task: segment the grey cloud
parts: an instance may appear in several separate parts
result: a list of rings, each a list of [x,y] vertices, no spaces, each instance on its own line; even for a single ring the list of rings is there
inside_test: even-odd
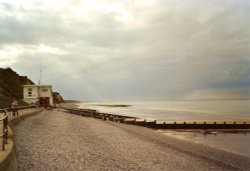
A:
[[[85,100],[142,99],[159,98],[157,99],[182,98],[197,90],[208,89],[248,89],[250,85],[250,67],[249,62],[250,48],[250,20],[250,3],[243,1],[223,1],[224,7],[218,1],[204,2],[198,1],[178,7],[173,0],[172,4],[166,1],[159,1],[152,7],[138,8],[126,1],[126,7],[131,11],[139,25],[127,25],[118,21],[115,14],[99,11],[94,14],[93,20],[88,21],[62,17],[62,11],[56,12],[39,9],[29,10],[17,9],[5,4],[3,9],[12,12],[16,9],[26,16],[26,20],[20,20],[14,17],[0,16],[0,33],[2,45],[37,45],[42,44],[63,49],[68,53],[63,55],[36,53],[37,54],[23,53],[12,67],[25,75],[29,75],[37,81],[38,77],[39,58],[42,58],[44,69],[44,82],[53,83],[56,90],[61,91],[66,98],[75,98]]]

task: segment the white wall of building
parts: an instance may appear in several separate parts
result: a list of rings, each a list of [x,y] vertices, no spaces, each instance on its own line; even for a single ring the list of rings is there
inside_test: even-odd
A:
[[[38,86],[36,85],[27,85],[23,86],[23,95],[24,101],[30,104],[32,103],[36,103],[38,99],[37,100],[38,96]]]

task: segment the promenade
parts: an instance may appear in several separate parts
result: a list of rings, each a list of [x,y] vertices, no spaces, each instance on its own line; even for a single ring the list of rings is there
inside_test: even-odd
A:
[[[44,111],[38,114],[28,117],[24,119],[14,126],[14,138],[18,156],[19,171],[44,171],[65,170],[69,171],[84,170],[210,170],[247,170],[250,166],[250,159],[245,157],[204,146],[162,135],[153,130],[147,128],[116,123],[109,121],[104,121],[72,115],[64,112],[53,110],[55,111]]]

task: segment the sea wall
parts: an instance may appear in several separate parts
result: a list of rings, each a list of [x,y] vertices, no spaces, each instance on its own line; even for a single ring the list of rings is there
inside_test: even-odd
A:
[[[8,128],[9,133],[8,144],[5,145],[5,149],[4,151],[0,151],[0,170],[3,171],[16,171],[17,169],[17,161],[16,150],[13,138],[13,133],[10,127]]]
[[[9,143],[5,144],[5,150],[0,149],[0,171],[16,171],[18,170],[17,157],[16,149],[13,135],[12,126],[16,124],[20,121],[25,118],[33,115],[38,113],[39,112],[43,110],[41,109],[37,109],[35,110],[25,114],[22,111],[22,115],[17,116],[13,118],[12,116],[10,122],[9,120],[8,133],[8,142]],[[1,142],[2,140],[2,138],[0,138]]]

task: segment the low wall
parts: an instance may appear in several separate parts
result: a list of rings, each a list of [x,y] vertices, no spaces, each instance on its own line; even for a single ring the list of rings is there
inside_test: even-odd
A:
[[[6,144],[5,149],[5,151],[0,151],[0,162],[1,160],[0,167],[0,171],[15,171],[17,170],[17,166],[16,149],[14,143],[12,129],[11,131],[10,127],[8,128],[9,133],[8,144]]]
[[[21,120],[25,118],[33,115],[42,111],[41,108],[40,110],[33,112],[29,114],[23,115],[19,115],[21,116],[13,118],[9,121],[8,132],[8,142],[5,146],[5,150],[3,152],[0,148],[0,171],[17,171],[18,169],[17,159],[16,148],[14,143],[14,139],[12,129],[11,129],[13,125],[18,123]],[[1,137],[0,140],[2,140]]]

